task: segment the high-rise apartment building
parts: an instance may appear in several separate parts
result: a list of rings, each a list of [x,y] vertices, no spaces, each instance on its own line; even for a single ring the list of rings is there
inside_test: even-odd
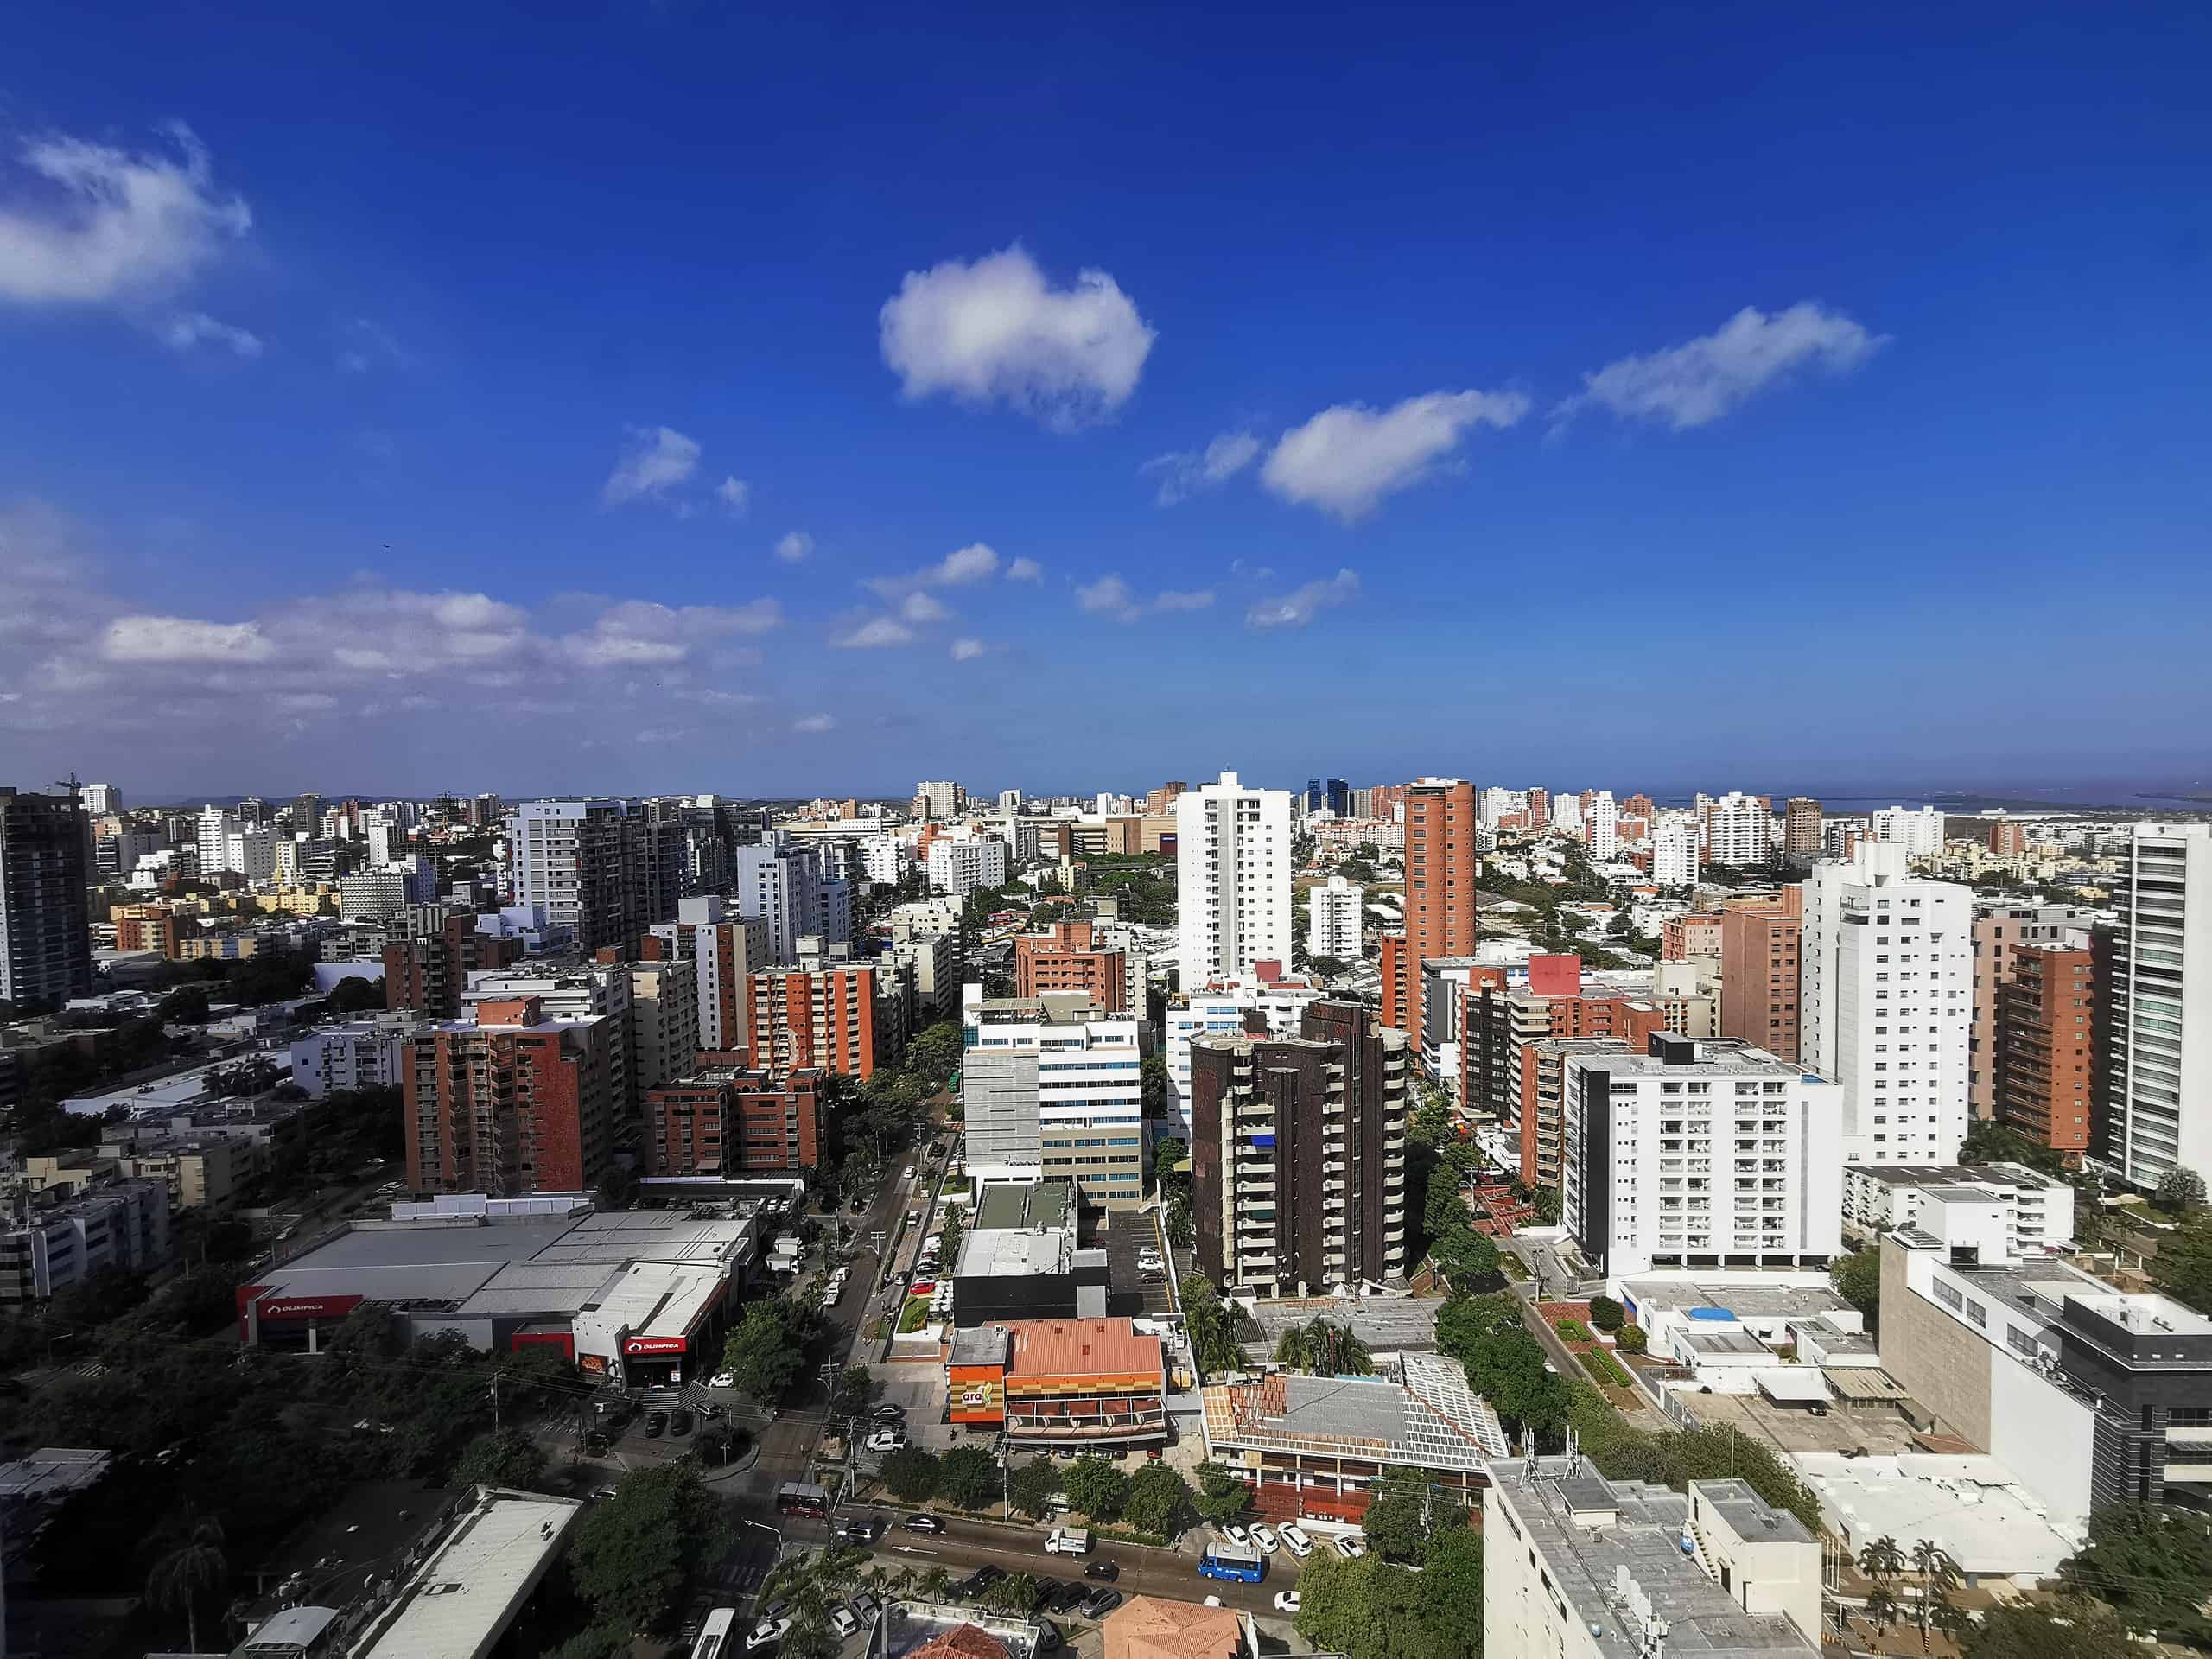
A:
[[[1334,817],[1341,818],[1351,816],[1351,791],[1346,781],[1339,778],[1315,778],[1309,779],[1302,800],[1303,812],[1308,816],[1325,811]]]
[[[2135,824],[2112,901],[2120,920],[2110,943],[2107,1011],[2104,1153],[2131,1185],[2151,1190],[2169,1170],[2182,1166],[2212,1177],[2212,825],[2202,823]]]
[[[646,898],[644,825],[630,801],[604,798],[535,800],[519,803],[505,820],[513,899],[517,904],[542,906],[550,924],[572,930],[578,947],[589,955],[610,944],[627,950],[645,928],[663,917],[650,913]]]
[[[2013,952],[2012,971],[2005,987],[1998,1025],[1998,1113],[2001,1122],[2037,1144],[2059,1153],[2073,1165],[2090,1146],[2095,1071],[2096,975],[2088,934],[2078,930],[2063,938],[2020,945]]]
[[[239,826],[232,813],[211,804],[203,808],[196,821],[196,842],[199,870],[202,879],[211,879],[214,874],[228,868],[228,836]]]
[[[1201,1037],[1191,1043],[1193,1208],[1199,1269],[1222,1285],[1262,1294],[1301,1294],[1370,1281],[1402,1281],[1408,1270],[1408,1039],[1357,1004],[1323,1001],[1306,1007],[1300,1038]]]
[[[747,1001],[751,975],[769,963],[766,918],[737,917],[719,895],[702,894],[681,899],[676,921],[655,925],[641,943],[649,957],[692,964],[700,1048],[722,1052],[741,1051],[749,1045],[751,1027]]]
[[[748,995],[750,1033],[747,1052],[749,1068],[782,1078],[809,1067],[865,1080],[880,1065],[896,1063],[912,1031],[913,997],[911,976],[890,958],[876,958],[862,964],[809,957],[800,968],[767,968],[752,974]]]
[[[478,1002],[472,1020],[442,1021],[416,1027],[403,1055],[402,1078],[407,1181],[412,1190],[482,1192],[499,1197],[594,1190],[609,1169],[616,1096],[608,1078],[613,1021],[603,1016],[569,1020],[546,1015],[536,997]]]
[[[522,960],[524,942],[519,938],[479,932],[473,912],[430,906],[403,908],[389,918],[383,960],[387,1009],[411,1011],[429,1020],[451,1020],[460,1015],[461,997],[472,973],[510,967]]]
[[[1585,831],[1591,859],[1599,861],[1611,861],[1618,856],[1620,848],[1618,830],[1619,810],[1611,791],[1601,790],[1588,793],[1584,806]]]
[[[1694,820],[1679,814],[1660,817],[1651,827],[1649,836],[1651,857],[1650,873],[1653,882],[1662,888],[1684,888],[1696,886],[1700,872],[1700,832]]]
[[[1909,860],[1930,858],[1941,852],[1944,839],[1945,816],[1940,808],[1931,805],[1916,810],[1899,806],[1878,810],[1872,815],[1873,839],[1903,847]]]
[[[118,812],[123,809],[119,788],[111,784],[92,783],[82,785],[80,798],[82,805],[88,815],[95,817]]]
[[[847,944],[852,938],[851,888],[848,881],[826,874],[819,849],[791,844],[779,831],[760,844],[739,848],[735,854],[739,914],[766,923],[767,961],[785,964],[797,961],[800,939],[812,937],[831,944]]]
[[[1307,950],[1311,957],[1326,957],[1353,964],[1362,961],[1362,917],[1365,889],[1340,874],[1332,874],[1325,882],[1317,883],[1308,890]]]
[[[1731,898],[1721,910],[1720,1034],[1794,1062],[1801,1054],[1801,888],[1789,885],[1776,894]]]
[[[1008,877],[1008,850],[1007,843],[992,836],[940,836],[931,842],[925,856],[930,891],[964,900],[978,888],[995,889],[1005,886]]]
[[[1967,1129],[1967,1039],[1972,1020],[1972,893],[1966,887],[1911,876],[1903,844],[1866,842],[1851,862],[1821,861],[1809,870],[1802,891],[1801,1059],[1843,1089],[1843,1157],[1847,1162],[1952,1163]]]
[[[803,1068],[781,1079],[728,1065],[709,1064],[648,1090],[645,1107],[646,1174],[659,1179],[711,1179],[776,1173],[798,1173],[819,1166],[823,1152],[822,1097],[825,1077],[818,1071]]]
[[[610,1109],[625,1115],[639,1101],[629,1049],[631,986],[626,964],[617,961],[554,964],[525,963],[501,968],[470,971],[460,995],[461,1020],[474,1020],[479,1007],[487,1003],[510,1005],[528,1000],[548,1019],[579,1021],[603,1019]]]
[[[1773,856],[1772,814],[1766,798],[1732,791],[1710,803],[1705,815],[1706,861],[1711,864],[1734,868],[1758,868],[1770,864]]]
[[[1131,1007],[1126,951],[1096,943],[1095,924],[1087,918],[1055,923],[1039,931],[1018,936],[1014,941],[1015,995],[1023,999],[1052,994],[1081,994],[1108,1013],[1124,1013]]]
[[[1562,1219],[1587,1259],[1611,1277],[1644,1274],[1656,1267],[1825,1267],[1840,1249],[1843,1177],[1841,1092],[1836,1084],[1762,1051],[1725,1040],[1708,1044],[1661,1033],[1649,1037],[1645,1053],[1576,1053],[1565,1058]]]
[[[2072,905],[2024,905],[2012,900],[1976,900],[1972,941],[1974,1006],[1968,1057],[1969,1111],[1977,1122],[1997,1118],[2002,1094],[2001,1019],[2016,951],[2027,945],[2062,939],[2070,932],[2089,930],[2094,919],[2092,912]]]
[[[1046,1179],[1072,1179],[1087,1203],[1127,1208],[1143,1198],[1143,1138],[1139,1019],[1131,1014],[1107,1012],[1078,995],[1048,995],[1033,998],[985,999],[972,983],[963,991],[963,1116],[969,1140],[969,1173],[979,1182]]]
[[[698,983],[690,963],[651,960],[626,965],[630,988],[629,1003],[628,1061],[632,1076],[632,1092],[641,1095],[666,1082],[691,1074],[702,1046],[699,1019]]]
[[[1422,962],[1432,957],[1471,957],[1477,945],[1478,814],[1474,786],[1457,779],[1424,779],[1408,786],[1404,804],[1405,920],[1402,949],[1389,958],[1382,985],[1382,1022],[1406,1032],[1416,1053],[1421,1049]]]
[[[1784,807],[1783,850],[1786,858],[1803,864],[1820,859],[1823,851],[1823,823],[1821,803],[1815,798],[1789,797]]]
[[[0,786],[0,999],[23,1011],[42,1010],[93,991],[87,893],[89,840],[85,814],[72,795],[26,794],[11,786]]]
[[[915,800],[918,817],[937,821],[950,821],[957,817],[965,802],[965,791],[962,785],[950,780],[935,781],[925,780],[918,784]]]
[[[1243,974],[1262,960],[1289,964],[1294,952],[1289,791],[1245,787],[1234,772],[1224,772],[1217,781],[1183,793],[1175,803],[1178,854],[1179,969],[1184,986],[1201,985],[1211,979]]]

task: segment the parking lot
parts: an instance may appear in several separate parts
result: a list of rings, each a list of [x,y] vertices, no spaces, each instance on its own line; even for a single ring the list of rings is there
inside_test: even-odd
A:
[[[1173,1294],[1163,1270],[1148,1278],[1139,1267],[1139,1253],[1147,1246],[1164,1255],[1165,1245],[1156,1211],[1114,1211],[1106,1223],[1103,1242],[1109,1259],[1109,1307],[1114,1313],[1144,1318],[1166,1318],[1175,1312]]]

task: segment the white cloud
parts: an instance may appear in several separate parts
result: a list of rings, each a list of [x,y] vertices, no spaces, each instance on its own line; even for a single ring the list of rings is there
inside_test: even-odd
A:
[[[635,500],[663,499],[668,491],[689,480],[696,470],[702,452],[699,442],[666,426],[631,429],[632,440],[602,488],[602,503],[612,507]]]
[[[1217,595],[1211,590],[1182,592],[1169,590],[1161,592],[1154,601],[1155,610],[1165,612],[1191,612],[1211,607]]]
[[[1108,616],[1122,621],[1132,621],[1141,613],[1141,607],[1129,586],[1119,575],[1107,575],[1092,582],[1077,586],[1075,591],[1078,607],[1086,613]]]
[[[837,722],[834,716],[825,713],[818,713],[804,716],[794,721],[792,729],[797,733],[809,734],[826,733],[836,728]]]
[[[933,587],[965,585],[986,580],[998,569],[999,559],[995,550],[986,543],[976,543],[958,549],[942,560],[906,575],[865,579],[861,585],[887,601]]]
[[[1075,590],[1077,607],[1085,613],[1126,623],[1134,622],[1149,611],[1166,613],[1189,612],[1204,609],[1214,604],[1215,595],[1211,591],[1163,591],[1147,603],[1119,574],[1108,574],[1090,583],[1078,585]]]
[[[1104,418],[1132,395],[1155,336],[1108,272],[1084,269],[1071,288],[1054,289],[1027,251],[1017,245],[969,264],[957,259],[906,275],[899,293],[883,305],[880,317],[880,353],[911,400],[943,391],[971,404],[1001,399],[1057,429],[1070,429]]]
[[[964,637],[953,640],[950,648],[951,659],[957,662],[967,661],[983,656],[987,648],[980,639]]]
[[[1143,464],[1139,472],[1162,474],[1155,499],[1160,506],[1173,505],[1196,493],[1224,483],[1251,463],[1260,454],[1262,442],[1249,430],[1224,433],[1212,440],[1203,451],[1169,452]]]
[[[750,485],[733,476],[725,477],[715,491],[715,494],[731,517],[742,517],[749,507]]]
[[[1007,580],[1041,582],[1042,568],[1036,560],[1027,556],[1018,556],[1008,563],[1006,572]]]
[[[226,347],[242,358],[258,358],[264,349],[261,340],[249,331],[221,321],[203,312],[194,312],[175,316],[162,330],[162,341],[176,351],[188,351],[203,342],[211,342]]]
[[[251,229],[253,218],[245,200],[215,188],[207,152],[188,129],[178,123],[165,129],[171,149],[136,153],[56,135],[24,142],[18,153],[23,168],[42,182],[35,192],[13,202],[0,202],[0,298],[21,303],[127,303],[176,292]]]
[[[867,621],[849,632],[831,640],[835,646],[846,649],[876,649],[912,644],[916,637],[912,627],[893,617],[878,617]]]
[[[899,607],[899,615],[902,620],[911,624],[925,625],[948,620],[952,614],[951,611],[941,602],[925,592],[917,591],[907,595]]]
[[[1840,374],[1855,369],[1888,341],[1849,318],[1808,300],[1770,315],[1747,306],[1713,334],[1648,355],[1624,357],[1585,377],[1585,391],[1561,403],[1555,413],[1561,419],[1594,404],[1624,419],[1654,421],[1680,432],[1712,423],[1771,384],[1808,364]]]
[[[578,662],[593,668],[622,665],[660,666],[688,660],[699,645],[734,635],[757,635],[773,630],[784,620],[779,601],[765,598],[738,607],[669,607],[641,600],[616,603],[600,615],[590,632],[569,636],[563,643]]]
[[[1347,568],[1340,569],[1333,578],[1306,583],[1288,594],[1256,601],[1246,614],[1248,626],[1259,630],[1306,626],[1319,611],[1347,603],[1358,594],[1360,584],[1357,573]]]
[[[1371,512],[1385,496],[1415,484],[1476,425],[1510,428],[1527,414],[1529,400],[1519,392],[1438,391],[1409,398],[1383,411],[1362,404],[1334,405],[1282,435],[1262,467],[1262,481],[1285,500],[1318,507],[1351,523]]]
[[[100,640],[100,655],[108,661],[120,663],[258,663],[275,656],[275,649],[257,622],[224,624],[188,618],[157,615],[130,615],[115,618]]]
[[[793,531],[782,537],[774,547],[774,556],[785,563],[803,563],[814,550],[814,538],[804,531]]]

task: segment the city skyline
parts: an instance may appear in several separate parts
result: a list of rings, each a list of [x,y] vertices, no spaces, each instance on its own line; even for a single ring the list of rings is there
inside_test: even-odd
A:
[[[645,8],[593,22],[434,12],[341,44],[264,19],[138,15],[130,54],[102,49],[114,18],[39,7],[22,24],[39,84],[11,86],[0,125],[0,340],[19,392],[0,413],[0,776],[135,779],[138,798],[346,772],[388,794],[471,778],[508,794],[696,786],[755,796],[898,789],[910,775],[1144,776],[1195,703],[1236,732],[1166,772],[1301,782],[1319,752],[1381,775],[1543,776],[1567,728],[1589,777],[1770,779],[1807,766],[1980,788],[2195,777],[2209,701],[2192,654],[2207,600],[2197,387],[2212,361],[2183,186],[2211,157],[2190,75],[2212,22],[2170,16],[2159,35],[2071,15],[1869,18],[1812,42],[1798,21],[1417,19],[1422,52],[1345,55],[1336,18],[1287,13],[1260,40],[1228,16],[940,16],[931,28]],[[1990,690],[2049,651],[2126,671],[2075,675],[2028,727],[1989,718]],[[1070,762],[1065,690],[1077,669],[1113,698]],[[2156,607],[2059,599],[2124,577],[2160,594]],[[1414,16],[1366,12],[1376,41],[1415,38]],[[1961,99],[1962,60],[2002,106]]]

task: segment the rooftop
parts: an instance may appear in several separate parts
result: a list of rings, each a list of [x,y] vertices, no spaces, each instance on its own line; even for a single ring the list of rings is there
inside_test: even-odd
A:
[[[2053,1178],[2018,1164],[1998,1163],[1975,1166],[1935,1165],[1916,1166],[1888,1165],[1851,1166],[1846,1175],[1867,1179],[1891,1187],[1921,1187],[1948,1185],[2052,1187],[2064,1184]]]
[[[1055,1228],[1064,1225],[1070,1211],[1070,1184],[1064,1180],[1045,1180],[1027,1184],[1003,1183],[987,1185],[983,1189],[972,1226],[976,1230]]]
[[[584,1506],[575,1500],[487,1488],[480,1490],[471,1510],[414,1573],[359,1653],[361,1659],[481,1659],[498,1643],[562,1547]]]
[[[1623,1573],[1648,1601],[1650,1613],[1669,1624],[1665,1646],[1670,1654],[1731,1659],[1736,1656],[1789,1655],[1810,1659],[1818,1650],[1786,1617],[1750,1615],[1683,1553],[1678,1540],[1690,1508],[1687,1496],[1642,1482],[1562,1478],[1564,1459],[1546,1460],[1532,1482],[1523,1485],[1526,1465],[1519,1460],[1501,1462],[1492,1470],[1498,1499],[1509,1506],[1530,1545],[1542,1556],[1557,1592],[1591,1634],[1590,1646],[1605,1659],[1632,1659],[1643,1651],[1641,1622],[1616,1593]],[[1592,1512],[1608,1510],[1611,1516],[1587,1525]]]
[[[1108,1615],[1102,1626],[1106,1659],[1232,1659],[1241,1652],[1242,1619],[1233,1609],[1140,1594]]]
[[[1141,1375],[1157,1377],[1164,1368],[1160,1338],[1135,1333],[1130,1319],[1042,1319],[1012,1322],[1012,1346],[1008,1376],[1024,1377]]]
[[[2044,1507],[1997,1459],[1983,1455],[1906,1454],[1851,1457],[1832,1452],[1798,1452],[1795,1460],[1829,1522],[1853,1548],[1882,1535],[1934,1541],[1969,1574],[2050,1574],[2074,1551],[2077,1541],[2050,1521]]]
[[[1654,1276],[1624,1281],[1624,1287],[1638,1311],[1637,1317],[1648,1325],[1651,1315],[1658,1312],[1708,1310],[1728,1313],[1740,1319],[1805,1318],[1848,1311],[1851,1304],[1827,1287],[1733,1281],[1717,1279],[1696,1280]]]
[[[1275,1374],[1255,1382],[1208,1386],[1201,1391],[1209,1447],[1230,1446],[1359,1458],[1430,1469],[1473,1471],[1509,1451],[1502,1425],[1490,1405],[1466,1388],[1464,1368],[1431,1355],[1403,1355],[1404,1380]]]
[[[111,1453],[105,1450],[46,1447],[31,1452],[15,1461],[0,1465],[0,1500],[13,1502],[42,1501],[67,1495],[95,1484],[107,1471]]]

